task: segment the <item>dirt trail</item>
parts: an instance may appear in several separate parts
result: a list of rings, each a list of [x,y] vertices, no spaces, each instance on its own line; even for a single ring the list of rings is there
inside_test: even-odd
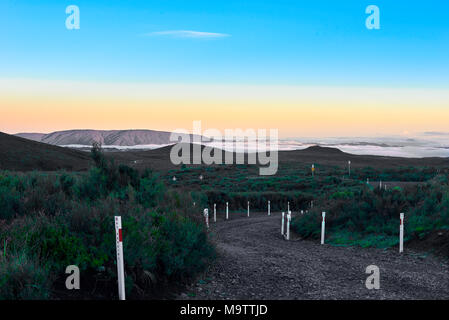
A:
[[[412,252],[405,247],[405,253],[401,255],[394,249],[389,250],[335,247],[328,245],[320,245],[318,241],[304,241],[293,236],[291,241],[285,241],[280,233],[280,214],[276,213],[269,217],[263,213],[254,214],[249,218],[241,213],[232,214],[233,218],[228,221],[219,220],[216,224],[211,223],[211,237],[217,246],[218,258],[193,286],[188,287],[186,292],[180,295],[179,299],[449,299],[449,263],[431,256]],[[377,265],[380,269],[380,290],[368,290],[364,284],[368,276],[365,272],[368,265]]]

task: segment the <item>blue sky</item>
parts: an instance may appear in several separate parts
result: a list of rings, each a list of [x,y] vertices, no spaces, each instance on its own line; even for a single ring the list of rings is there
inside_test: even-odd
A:
[[[1,0],[0,5],[0,78],[18,77],[54,80],[126,82],[309,85],[392,87],[447,88],[449,84],[449,2],[445,1],[249,1],[94,1],[21,1]],[[147,34],[175,30],[185,30],[225,34],[229,36],[214,38],[189,38]],[[65,7],[72,4],[80,6],[81,30],[66,30],[65,25]],[[365,8],[372,3],[380,8],[381,30],[365,29]]]

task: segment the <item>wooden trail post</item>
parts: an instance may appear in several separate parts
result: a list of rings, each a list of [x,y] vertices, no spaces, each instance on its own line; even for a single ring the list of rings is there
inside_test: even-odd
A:
[[[285,214],[286,213],[282,212],[281,223],[281,235],[284,235],[284,218]]]
[[[404,213],[400,213],[400,228],[399,251],[401,254],[403,251],[403,247],[404,229]]]
[[[325,218],[326,212],[322,212],[322,220],[321,237],[321,245],[325,244],[324,243],[325,235]]]
[[[207,229],[209,229],[209,213],[207,208],[205,208],[203,212],[205,219]]]
[[[121,216],[115,216],[115,221],[116,241],[117,263],[118,286],[118,288],[119,300],[125,300],[125,292],[124,271],[123,252],[122,229]]]
[[[352,161],[348,160],[348,166],[349,178],[351,175],[351,162]]]
[[[286,240],[290,240],[290,229],[291,215],[291,211],[289,211],[287,215],[287,227],[286,236]]]

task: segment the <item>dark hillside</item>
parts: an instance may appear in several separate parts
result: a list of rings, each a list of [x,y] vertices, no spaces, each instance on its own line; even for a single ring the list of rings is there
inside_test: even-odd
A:
[[[61,169],[77,171],[87,170],[89,164],[90,158],[88,153],[42,143],[6,134],[0,132],[0,170],[30,171],[34,170],[53,171]]]
[[[356,168],[371,167],[378,170],[387,169],[394,169],[400,167],[424,167],[449,168],[449,158],[407,158],[349,154],[335,148],[315,146],[303,150],[283,151],[279,151],[279,166],[288,165],[311,165],[312,163],[320,165],[346,167],[349,159],[351,162],[351,167]],[[148,166],[156,170],[174,169],[176,167],[170,163],[170,151],[173,146],[168,146],[157,149],[144,151],[110,152],[108,155],[124,163],[141,168]],[[216,148],[214,152],[223,152],[223,160],[225,157],[225,152]]]

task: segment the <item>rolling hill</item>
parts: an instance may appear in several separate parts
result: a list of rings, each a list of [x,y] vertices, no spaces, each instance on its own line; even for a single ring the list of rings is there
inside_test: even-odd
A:
[[[409,158],[363,155],[357,155],[346,153],[336,148],[313,146],[306,149],[289,151],[279,151],[278,155],[279,159],[279,166],[286,164],[301,165],[308,164],[306,165],[316,164],[332,166],[346,166],[349,159],[351,162],[351,167],[355,168],[366,167],[371,167],[379,169],[403,167],[428,167],[449,168],[449,158]],[[156,170],[172,169],[176,167],[170,161],[170,154],[171,146],[168,146],[152,150],[142,151],[112,152],[108,153],[108,156],[112,157],[120,162],[140,168],[150,167]],[[225,151],[218,149],[214,149],[214,152],[222,152],[222,158],[225,159]],[[192,145],[190,145],[191,151],[192,158]],[[235,164],[235,153],[233,157]],[[247,154],[244,158],[247,159]]]
[[[77,171],[85,170],[89,167],[90,157],[88,153],[38,142],[0,132],[0,170],[7,170],[26,171],[35,170],[52,171],[61,169]]]

